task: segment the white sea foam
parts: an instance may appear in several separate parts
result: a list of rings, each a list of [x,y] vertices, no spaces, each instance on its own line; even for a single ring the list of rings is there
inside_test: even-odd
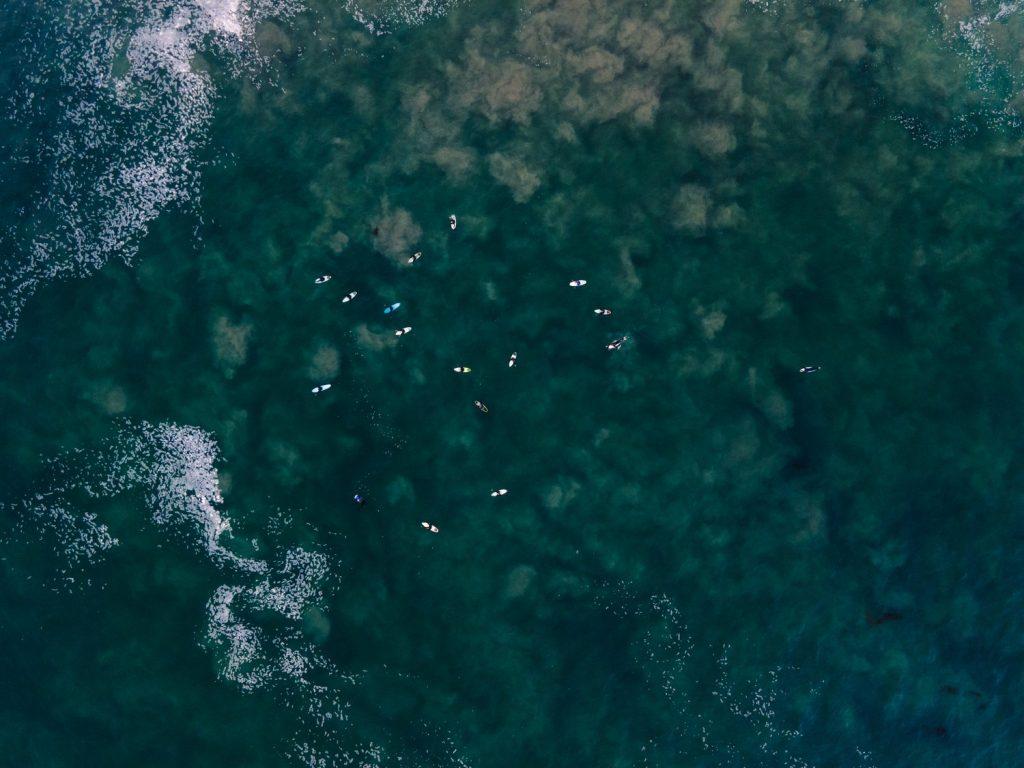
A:
[[[116,256],[130,263],[151,222],[171,206],[185,206],[196,201],[200,168],[198,152],[205,143],[217,91],[210,76],[191,65],[197,54],[213,48],[240,71],[257,61],[254,26],[266,17],[291,15],[299,6],[299,0],[100,0],[69,4],[63,14],[40,20],[42,33],[26,37],[21,86],[13,99],[12,122],[41,122],[48,128],[23,155],[37,158],[46,181],[25,209],[26,222],[0,235],[0,244],[6,256],[0,265],[0,341],[14,334],[22,308],[40,285],[55,279],[90,275]],[[55,107],[37,94],[43,88],[60,93]],[[52,10],[52,4],[39,4],[39,14]]]
[[[306,766],[380,765],[383,751],[373,744],[358,746],[358,734],[353,733],[345,691],[358,683],[360,677],[340,671],[301,630],[304,613],[313,608],[325,609],[332,574],[326,556],[301,548],[288,549],[279,563],[271,564],[266,573],[253,583],[219,586],[207,604],[204,645],[216,655],[219,676],[247,693],[268,692],[298,716],[298,729],[286,751],[293,760]],[[360,762],[352,762],[358,754]]]
[[[242,37],[243,33],[242,21],[240,16],[241,6],[240,0],[197,0],[198,5],[207,15],[211,29],[236,37]]]
[[[765,12],[774,12],[777,10],[780,0],[747,0],[748,4]]]
[[[365,0],[345,0],[345,9],[372,34],[383,35],[395,32],[403,28],[418,26],[448,13],[462,0],[376,0],[369,2]]]
[[[329,573],[324,555],[300,549],[289,549],[280,567],[264,569],[262,578],[252,585],[224,585],[218,588],[207,604],[206,642],[220,656],[219,675],[248,692],[275,684],[286,683],[309,689],[308,674],[314,670],[340,674],[303,636],[299,624],[304,610],[323,602],[323,587]],[[289,621],[271,631],[263,627],[251,617],[267,612],[275,614]],[[341,711],[336,711],[330,716],[343,719]]]
[[[94,449],[74,451],[49,462],[50,478],[47,485],[12,506],[18,513],[18,532],[25,536],[32,530],[52,532],[70,563],[94,563],[104,551],[116,545],[117,541],[94,514],[75,511],[74,499],[78,493],[93,499],[110,498],[140,488],[145,494],[152,521],[170,530],[194,549],[204,552],[215,562],[253,573],[264,573],[268,565],[261,561],[240,557],[222,545],[221,539],[231,528],[230,520],[219,510],[222,500],[215,464],[218,459],[217,445],[211,435],[197,428],[166,423],[124,422],[115,435]]]
[[[782,676],[794,670],[780,666],[772,668],[752,679],[731,669],[729,661],[730,647],[698,646],[683,619],[681,612],[670,597],[663,595],[645,597],[622,584],[608,587],[597,595],[597,605],[621,621],[637,622],[647,627],[637,651],[631,660],[647,678],[653,691],[660,694],[669,710],[678,715],[676,728],[661,739],[650,739],[640,747],[639,765],[675,764],[716,755],[732,764],[750,757],[748,750],[756,747],[771,764],[797,768],[812,768],[813,764],[802,756],[801,732],[781,725],[777,708],[785,692]],[[693,681],[708,678],[709,666],[714,668],[710,700],[692,701],[687,691]],[[870,753],[857,749],[861,757]],[[667,756],[670,762],[660,763]]]
[[[1024,0],[999,1],[982,0],[973,4],[965,18],[958,18],[951,25],[946,17],[947,27],[952,30],[948,35],[948,39],[966,58],[981,88],[989,90],[996,75],[1002,71],[1014,81],[1013,96],[1019,91],[1020,85],[1012,67],[1017,63],[1001,60],[994,40],[993,29],[999,25],[1009,23],[1024,11]],[[939,15],[945,17],[947,12],[945,3],[939,2],[935,8]]]
[[[929,124],[915,115],[898,112],[892,117],[911,135],[923,144],[934,148],[961,141],[975,134],[979,125],[1000,129],[1019,131],[1024,125],[1019,106],[1015,103],[1024,89],[1019,62],[1006,52],[1000,52],[994,31],[1000,25],[1013,23],[1024,11],[1024,0],[979,0],[970,4],[963,17],[949,18],[947,11],[947,3],[941,0],[934,5],[937,20],[945,29],[944,40],[951,50],[961,57],[966,66],[965,76],[982,97],[963,111],[954,114],[945,125],[937,127]]]
[[[300,726],[292,747],[315,748],[324,756],[342,754],[359,740],[350,734],[344,690],[358,679],[339,670],[303,632],[303,620],[308,609],[325,610],[332,575],[328,557],[309,548],[289,548],[279,557],[264,561],[235,555],[222,541],[232,526],[225,512],[216,470],[219,454],[215,438],[198,427],[125,421],[113,436],[92,449],[72,451],[48,462],[48,480],[39,488],[6,508],[15,513],[14,536],[29,540],[44,539],[61,558],[60,587],[69,586],[81,572],[119,542],[95,513],[77,510],[75,501],[111,499],[133,491],[143,493],[151,522],[231,574],[232,583],[219,586],[207,602],[203,645],[215,653],[219,675],[246,692],[266,690],[299,715]],[[290,518],[279,515],[268,534],[273,539],[282,536]]]
[[[107,526],[98,520],[95,513],[79,511],[45,494],[34,494],[28,498],[6,507],[13,514],[14,528],[8,535],[23,541],[28,540],[42,541],[49,544],[59,555],[61,564],[56,575],[60,586],[65,587],[70,586],[87,566],[95,564],[104,553],[119,543],[111,534]]]

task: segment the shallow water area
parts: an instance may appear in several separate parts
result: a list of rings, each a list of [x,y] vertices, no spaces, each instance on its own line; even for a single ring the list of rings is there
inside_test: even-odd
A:
[[[86,749],[96,765],[405,766],[1006,766],[1020,761],[1024,738],[1017,720],[1020,538],[1016,424],[1022,414],[1019,56],[1024,10],[1012,4],[691,0],[642,4],[604,0],[298,3],[167,0],[158,4],[18,3],[0,26],[1,147],[0,396],[0,641],[5,687],[0,744],[16,765],[77,765]]]

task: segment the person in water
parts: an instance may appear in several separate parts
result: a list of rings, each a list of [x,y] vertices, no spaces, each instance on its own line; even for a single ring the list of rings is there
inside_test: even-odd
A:
[[[357,493],[353,496],[353,500],[357,505],[362,506],[366,504],[366,499],[362,495]]]

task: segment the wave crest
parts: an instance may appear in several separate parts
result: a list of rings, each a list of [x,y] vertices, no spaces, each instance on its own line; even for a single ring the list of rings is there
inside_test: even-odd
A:
[[[259,60],[255,42],[255,26],[264,19],[290,15],[300,7],[297,0],[172,0],[117,2],[71,3],[60,17],[32,17],[20,44],[20,80],[12,99],[11,124],[41,125],[39,135],[23,139],[14,164],[41,181],[22,215],[22,223],[0,234],[0,249],[7,254],[0,267],[0,341],[13,336],[23,307],[41,285],[52,280],[92,275],[116,255],[130,263],[151,222],[164,210],[196,201],[200,174],[199,151],[205,143],[217,92],[211,76],[192,65],[198,53],[214,49],[239,70]]]

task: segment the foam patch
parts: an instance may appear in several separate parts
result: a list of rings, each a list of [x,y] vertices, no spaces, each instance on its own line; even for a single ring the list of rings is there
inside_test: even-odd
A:
[[[297,0],[172,0],[113,2],[71,3],[59,17],[34,17],[24,36],[20,84],[11,100],[10,124],[37,124],[45,129],[22,146],[17,162],[44,179],[22,214],[22,224],[0,234],[0,244],[8,254],[0,267],[0,341],[14,335],[23,306],[40,287],[51,280],[90,276],[116,256],[130,263],[151,223],[166,209],[196,204],[201,170],[199,152],[206,142],[217,93],[212,77],[192,64],[199,53],[215,50],[241,73],[258,63],[254,29],[261,20],[293,14],[299,6]]]

